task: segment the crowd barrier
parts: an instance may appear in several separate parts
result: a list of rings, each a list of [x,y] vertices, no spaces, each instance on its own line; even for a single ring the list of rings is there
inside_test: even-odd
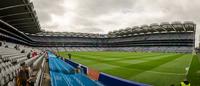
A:
[[[98,81],[105,85],[106,86],[149,86],[151,85],[135,82],[131,81],[120,78],[106,74],[101,72],[99,76]],[[65,61],[76,68],[79,64],[70,60],[66,59],[65,60]],[[81,68],[83,68],[84,73],[87,74],[88,69],[89,68],[83,65],[81,65]]]

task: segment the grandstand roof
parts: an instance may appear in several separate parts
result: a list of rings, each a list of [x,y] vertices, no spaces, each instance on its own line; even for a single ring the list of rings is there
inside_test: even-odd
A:
[[[38,20],[38,16],[37,18],[36,11],[34,9],[32,2],[31,2],[28,0],[7,0],[5,1],[1,1],[0,6],[0,19],[4,21],[5,22],[6,22],[19,30],[26,33],[35,33],[40,32],[40,26]]]
[[[83,33],[69,32],[38,32],[40,33],[32,34],[28,34],[26,35],[39,36],[58,36],[71,37],[78,37],[91,38],[104,38],[108,35],[104,34],[99,34],[87,33]]]
[[[143,25],[139,27],[140,26],[135,26],[132,28],[121,29],[121,30],[110,32],[108,34],[109,37],[122,36],[129,36],[130,34],[134,34],[132,35],[137,34],[135,35],[139,34],[154,33],[167,32],[165,33],[170,32],[194,32],[195,30],[195,25],[197,25],[192,22],[188,21],[187,21],[183,23],[176,21],[177,22],[172,22],[171,24],[167,22],[163,22],[160,24],[155,23],[148,25],[150,26],[146,25]]]
[[[34,34],[28,34],[26,35],[41,36],[57,36],[74,37],[78,37],[95,38],[101,38],[124,37],[136,35],[142,34],[157,33],[161,33],[165,32],[163,33],[178,32],[194,32],[195,30],[195,24],[192,22],[188,21],[183,23],[179,22],[175,21],[177,22],[172,22],[171,24],[167,22],[164,22],[160,24],[154,23],[149,25],[135,26],[131,28],[129,27],[125,29],[121,29],[116,31],[109,32],[108,34],[100,34],[84,33],[68,32],[42,32]]]

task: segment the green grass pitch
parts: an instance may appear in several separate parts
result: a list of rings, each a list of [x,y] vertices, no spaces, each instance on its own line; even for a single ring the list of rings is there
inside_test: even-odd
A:
[[[72,60],[76,62],[80,63],[89,67],[108,74],[119,77],[129,80],[149,84],[155,86],[168,86],[172,85],[179,86],[180,82],[184,80],[186,76],[193,81],[191,81],[193,85],[191,86],[196,86],[200,85],[199,81],[200,79],[196,77],[193,72],[196,71],[197,73],[200,68],[195,67],[199,64],[196,60],[197,58],[191,54],[171,53],[163,53],[133,52],[60,52],[60,55],[67,58],[67,54],[70,53],[72,54]],[[188,76],[186,74],[186,67],[191,67]]]

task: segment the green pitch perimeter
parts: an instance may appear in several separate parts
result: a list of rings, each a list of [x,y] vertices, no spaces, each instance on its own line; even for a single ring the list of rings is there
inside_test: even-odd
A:
[[[72,54],[72,60],[76,62],[80,63],[89,67],[100,71],[111,75],[120,77],[126,79],[135,81],[143,83],[150,84],[156,86],[169,86],[173,84],[176,86],[178,86],[181,81],[185,79],[186,75],[186,68],[191,66],[190,65],[192,61],[194,55],[190,54],[170,53],[154,53],[134,52],[60,52],[60,55],[67,58],[67,54],[70,53]],[[193,78],[195,75],[190,71],[188,75],[192,75],[188,78]],[[196,65],[199,63],[197,62],[192,65]],[[199,84],[198,81],[194,82]],[[200,79],[193,79],[196,80],[200,80]],[[197,86],[199,85],[194,85]]]

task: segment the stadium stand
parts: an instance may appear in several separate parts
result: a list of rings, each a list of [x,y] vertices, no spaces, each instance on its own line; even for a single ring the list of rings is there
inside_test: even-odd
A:
[[[107,34],[78,33],[70,32],[46,32],[41,30],[37,15],[34,9],[33,3],[29,0],[7,0],[5,1],[1,1],[0,6],[0,80],[0,86],[11,86],[18,85],[20,81],[19,77],[22,70],[27,68],[30,71],[27,80],[36,86],[45,86],[50,85],[46,77],[51,76],[51,85],[53,86],[58,84],[62,82],[68,85],[100,85],[104,84],[108,86],[114,86],[123,84],[123,86],[146,86],[146,85],[121,79],[102,73],[100,73],[98,81],[99,83],[90,79],[86,75],[77,73],[73,73],[73,71],[79,64],[67,60],[63,61],[55,57],[47,58],[47,52],[44,50],[55,51],[114,51],[149,52],[166,52],[188,53],[192,52],[194,47],[195,35],[196,24],[192,22],[171,22],[173,23],[164,22],[160,24],[155,23],[150,25],[135,26],[130,28],[122,29],[110,32]],[[85,74],[87,73],[88,68],[84,66],[80,66],[82,67]],[[56,77],[58,76],[64,79],[57,82]],[[117,82],[113,84],[111,82]],[[47,74],[50,72],[50,75]],[[37,52],[37,54],[33,53]]]
[[[62,51],[102,51],[111,51],[109,50],[117,51],[115,50],[124,51],[137,51],[141,52],[142,51],[147,52],[145,51],[152,52],[192,52],[194,43],[195,25],[194,23],[190,22],[183,22],[185,23],[178,22],[174,22],[170,24],[165,22],[166,23],[161,23],[160,25],[156,24],[151,24],[150,26],[146,25],[140,26],[142,27],[137,27],[137,26],[132,28],[122,29],[118,31],[109,32],[108,34],[97,34],[77,33],[67,32],[69,33],[61,32],[42,32],[35,34],[26,34],[30,37],[35,41],[37,41],[40,48],[51,48],[54,50],[56,49]]]
[[[26,47],[23,47],[24,46],[20,45],[22,47],[19,47],[20,49],[16,49],[12,46],[15,46],[15,44],[4,42],[3,41],[3,45],[0,48],[1,49],[0,56],[0,75],[1,81],[0,86],[15,86],[17,84],[16,80],[19,76],[20,66],[23,62],[24,63],[28,66],[32,66],[30,65],[35,64],[40,65],[34,60],[41,60],[37,58],[42,58],[44,57],[44,53],[39,53],[41,54],[33,58],[28,59],[27,56],[27,55],[30,51],[30,49]],[[21,49],[25,49],[26,52],[25,53],[21,53],[20,48]],[[7,48],[4,46],[8,46]],[[37,51],[40,52],[40,50]],[[35,67],[30,67],[33,68]]]
[[[51,77],[52,81],[51,79],[52,82],[51,82],[53,86],[102,86],[104,85],[100,85],[96,83],[84,75],[85,74],[79,73],[75,73],[75,68],[72,66],[68,64],[62,60],[58,58],[56,58],[58,57],[49,52],[48,54],[49,56],[49,62],[50,70],[50,74],[52,78]]]

